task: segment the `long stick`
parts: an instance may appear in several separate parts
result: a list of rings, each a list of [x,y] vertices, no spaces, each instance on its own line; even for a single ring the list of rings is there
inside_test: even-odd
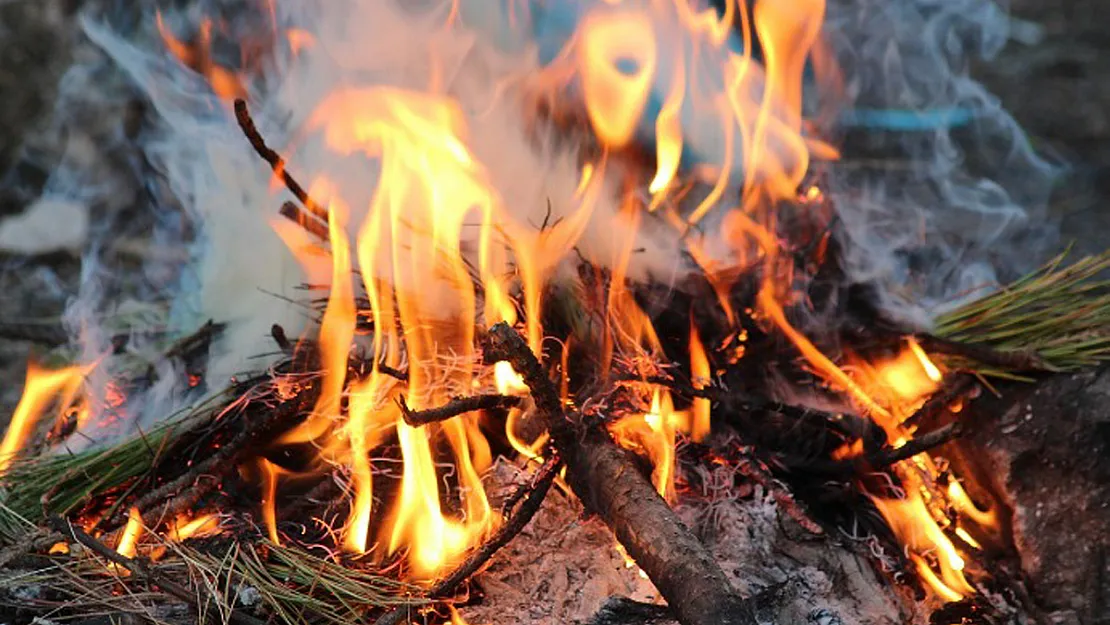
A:
[[[751,605],[735,592],[723,571],[702,544],[678,518],[644,475],[638,470],[629,454],[618,447],[604,431],[593,428],[583,430],[564,411],[557,391],[522,337],[509,325],[501,322],[490,329],[489,346],[483,355],[488,362],[507,360],[530,389],[539,415],[545,421],[556,449],[567,465],[567,481],[584,505],[606,522],[628,553],[648,576],[665,599],[679,622],[685,625],[753,625],[757,622]]]

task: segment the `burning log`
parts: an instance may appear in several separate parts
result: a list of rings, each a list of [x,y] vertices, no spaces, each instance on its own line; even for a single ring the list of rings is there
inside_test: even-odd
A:
[[[752,607],[735,592],[724,573],[701,543],[677,517],[651,484],[640,472],[627,453],[616,446],[607,434],[594,428],[585,428],[571,420],[564,410],[557,392],[523,338],[508,325],[501,323],[490,329],[490,343],[484,355],[487,361],[506,360],[519,372],[532,394],[539,412],[551,433],[554,446],[567,465],[567,480],[587,509],[601,517],[630,555],[653,582],[682,625],[748,625],[756,622]]]

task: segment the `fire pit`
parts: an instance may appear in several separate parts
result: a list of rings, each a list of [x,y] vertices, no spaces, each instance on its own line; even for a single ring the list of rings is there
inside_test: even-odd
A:
[[[68,309],[70,365],[32,364],[0,450],[0,602],[15,621],[87,621],[107,612],[162,622],[426,623],[1030,623],[1056,608],[1028,585],[1039,543],[1026,516],[1028,484],[1014,486],[1001,445],[1011,398],[1056,375],[1094,368],[1110,354],[1110,293],[1100,280],[1110,256],[1013,258],[1013,242],[1038,240],[1037,207],[1047,171],[1005,112],[982,107],[982,88],[912,44],[918,22],[928,49],[940,28],[956,39],[968,25],[932,6],[897,13],[862,2],[689,2],[685,0],[443,1],[352,0],[308,7],[282,3],[153,12],[128,28],[90,10],[83,29],[146,92],[158,121],[139,135],[152,185],[165,184],[188,226],[173,230],[188,258],[158,261],[157,325],[105,323],[121,298],[91,279]],[[970,157],[962,168],[958,149],[1021,179],[1010,185]],[[99,244],[84,259],[91,276],[110,264]],[[870,72],[880,40],[887,42],[884,73]],[[891,107],[911,94],[926,100],[928,110]],[[850,47],[839,38],[881,32]]]

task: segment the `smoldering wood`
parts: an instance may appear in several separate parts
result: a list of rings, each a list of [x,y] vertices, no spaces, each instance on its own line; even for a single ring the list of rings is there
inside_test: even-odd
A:
[[[619,448],[605,432],[596,428],[584,428],[565,412],[556,389],[522,337],[509,325],[500,322],[490,329],[488,345],[483,355],[487,362],[508,361],[530,389],[538,412],[547,425],[555,448],[567,466],[567,481],[588,510],[603,519],[630,556],[649,577],[682,625],[752,625],[757,622],[749,604],[734,591],[727,577],[707,550],[678,518],[638,468],[629,453]]]

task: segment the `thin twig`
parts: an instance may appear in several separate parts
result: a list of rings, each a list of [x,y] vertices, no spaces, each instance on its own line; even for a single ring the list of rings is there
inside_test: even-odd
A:
[[[900,447],[886,450],[874,456],[870,459],[871,466],[876,469],[883,468],[925,452],[949,442],[962,434],[962,425],[958,422],[952,422],[946,425],[925,434],[917,435]]]
[[[70,536],[79,543],[105,559],[129,571],[149,584],[157,586],[166,593],[194,607],[200,615],[202,606],[200,604],[196,593],[170,579],[153,567],[148,566],[141,560],[129,558],[116,552],[65,519],[57,516],[52,516],[47,519],[48,524],[58,532]],[[265,621],[253,617],[233,608],[229,614],[230,621],[242,625],[265,625]]]
[[[384,364],[380,362],[375,366],[379,372],[391,377],[401,382],[408,382],[409,377],[407,372]]]
[[[510,516],[494,535],[449,574],[429,589],[427,593],[428,598],[441,599],[454,594],[458,586],[484,566],[497,551],[507,544],[523,530],[538,511],[558,474],[562,464],[556,457],[552,456],[541,467],[529,483],[523,484],[509,499],[523,500],[515,513]],[[375,621],[375,625],[398,625],[409,621],[413,615],[407,605],[384,614]]]
[[[926,425],[949,408],[956,399],[977,391],[975,384],[976,379],[973,375],[966,373],[957,373],[946,378],[940,389],[936,392],[912,415],[904,421],[903,425],[907,427],[915,427],[921,425]]]
[[[957,422],[953,422],[927,433],[917,435],[899,448],[885,447],[875,452],[840,460],[807,463],[805,469],[821,473],[842,474],[855,474],[866,471],[877,471],[935,448],[949,442],[962,434],[962,426]]]
[[[481,410],[494,410],[512,408],[522,403],[520,397],[497,394],[482,394],[471,396],[454,398],[441,406],[429,409],[413,411],[408,406],[403,396],[396,399],[405,421],[409,426],[416,427],[447,420],[460,415]]]
[[[300,183],[287,171],[286,162],[277,152],[268,146],[256,126],[245,101],[237,98],[234,102],[234,109],[237,121],[242,131],[258,155],[270,165],[274,173],[280,177],[286,187],[302,204],[308,213],[305,218],[317,219],[327,225],[328,217],[328,211],[311,198]]]

